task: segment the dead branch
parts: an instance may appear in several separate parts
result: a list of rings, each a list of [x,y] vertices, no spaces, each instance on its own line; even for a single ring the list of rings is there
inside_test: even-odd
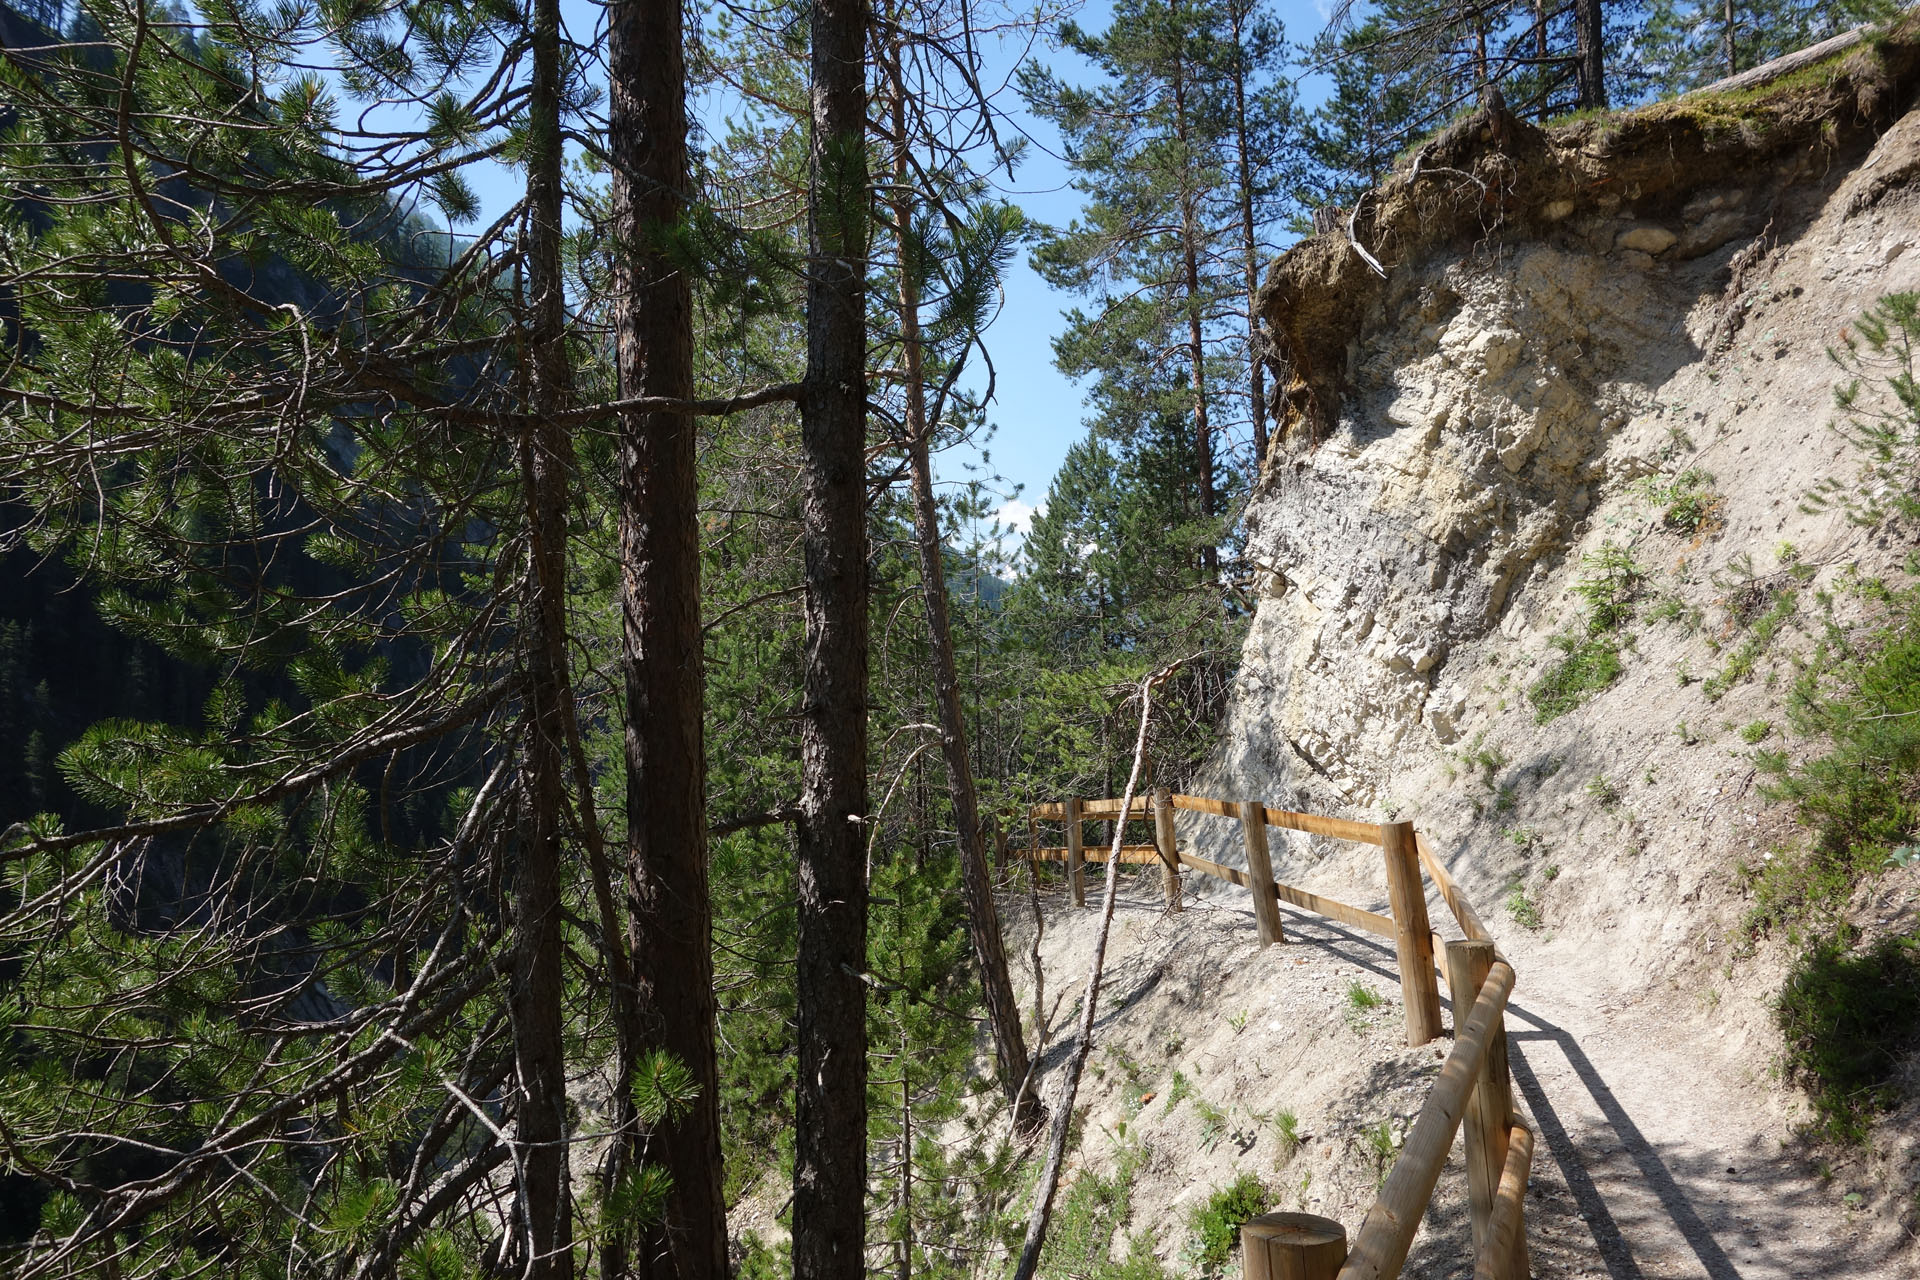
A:
[[[1079,1083],[1090,1051],[1095,1017],[1103,976],[1105,953],[1116,902],[1125,821],[1113,823],[1113,841],[1107,865],[1101,918],[1082,1002],[1078,1028],[1058,1094],[1054,1102],[1048,1155],[1036,1193],[1032,1214],[1013,1280],[1033,1280],[1049,1223],[1052,1204],[1056,1194]],[[1140,718],[1134,755],[1119,814],[1130,813],[1145,759],[1153,691],[1187,663],[1184,658],[1169,664],[1140,682]]]

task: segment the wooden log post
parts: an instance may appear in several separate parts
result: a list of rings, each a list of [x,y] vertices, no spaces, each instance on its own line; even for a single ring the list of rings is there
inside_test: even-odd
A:
[[[1481,1077],[1469,1101],[1463,1122],[1473,1243],[1478,1257],[1487,1247],[1496,1191],[1506,1160],[1512,1108],[1504,1020],[1491,1030]],[[1457,1032],[1477,1000],[1495,957],[1492,942],[1467,940],[1446,943],[1446,969]]]
[[[1456,1034],[1455,1042],[1380,1191],[1352,1243],[1349,1260],[1343,1269],[1344,1280],[1390,1280],[1399,1275],[1465,1113],[1467,1102],[1479,1080],[1489,1033],[1501,1020],[1515,980],[1511,966],[1496,960],[1470,1016]]]
[[[1384,852],[1391,910],[1396,929],[1396,941],[1409,1044],[1415,1047],[1428,1043],[1440,1034],[1441,1024],[1432,937],[1412,823],[1400,822],[1380,825],[1379,832]]]
[[[1240,1231],[1243,1259],[1243,1280],[1335,1280],[1348,1252],[1345,1228],[1333,1219],[1302,1213],[1278,1212],[1261,1215],[1242,1224]]]
[[[1008,862],[1008,843],[1005,823],[1001,817],[997,816],[991,820],[996,871],[1004,872]]]
[[[1067,871],[1073,905],[1077,907],[1085,906],[1083,855],[1082,801],[1078,798],[1069,798],[1064,801],[1064,822],[1065,828]]]
[[[1534,1142],[1531,1130],[1517,1123],[1511,1127],[1507,1154],[1497,1191],[1487,1247],[1476,1249],[1474,1280],[1528,1280],[1531,1265],[1524,1231],[1524,1198],[1529,1177]]]
[[[1238,807],[1242,826],[1249,882],[1261,945],[1285,942],[1277,901],[1278,894],[1269,854],[1264,805],[1258,802],[1243,802]]]
[[[1168,788],[1161,786],[1154,789],[1153,798],[1156,844],[1161,858],[1163,887],[1167,910],[1174,913],[1182,910],[1177,848],[1175,839],[1174,810]]]

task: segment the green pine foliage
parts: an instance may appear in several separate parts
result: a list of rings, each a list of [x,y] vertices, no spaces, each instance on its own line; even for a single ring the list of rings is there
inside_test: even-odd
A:
[[[702,1099],[689,1063],[624,1049],[613,1018],[620,853],[632,811],[624,791],[623,562],[614,432],[616,281],[599,50],[569,45],[551,104],[566,142],[562,389],[534,377],[540,241],[515,199],[552,117],[534,118],[534,8],[507,1],[173,6],[85,0],[62,36],[4,41],[0,155],[0,743],[0,829],[0,1269],[11,1275],[384,1274],[439,1279],[514,1271],[519,1104],[512,979],[531,829],[557,823],[573,1263],[584,1269],[615,1232],[659,1221],[675,1189],[658,1163],[605,1173],[607,1117],[669,1127]],[[1093,74],[1085,85],[1027,66],[1019,88],[1061,133],[1086,212],[1066,228],[1031,226],[973,167],[1019,160],[976,127],[958,6],[879,5],[876,30],[901,34],[875,105],[877,174],[869,314],[871,640],[868,990],[871,1256],[928,1278],[984,1275],[1019,1246],[1032,1170],[990,1077],[934,704],[913,519],[899,489],[902,432],[921,407],[934,453],[991,439],[991,406],[966,388],[1015,252],[1079,300],[1054,356],[1088,391],[1086,422],[1017,555],[980,530],[999,500],[989,466],[940,491],[954,632],[983,807],[1119,792],[1132,748],[1130,695],[1145,674],[1173,665],[1150,730],[1151,782],[1181,786],[1212,748],[1252,606],[1238,513],[1259,479],[1249,297],[1288,220],[1309,205],[1350,204],[1410,146],[1475,102],[1493,58],[1511,103],[1542,116],[1566,101],[1564,10],[1535,31],[1529,5],[1461,10],[1394,0],[1322,43],[1334,94],[1308,126],[1284,29],[1259,0],[1121,0],[1106,30],[1059,33]],[[797,411],[779,401],[703,421],[699,478],[707,775],[725,1197],[781,1201],[794,1157],[795,841],[804,650]],[[660,243],[694,282],[696,389],[706,397],[803,377],[809,82],[797,28],[713,11],[690,52],[696,96],[734,104],[698,138],[693,202]],[[1828,636],[1827,660],[1797,691],[1793,728],[1821,748],[1769,767],[1816,834],[1810,863],[1832,894],[1913,852],[1911,592],[1885,587],[1872,627]],[[1914,300],[1891,297],[1848,335],[1841,409],[1870,481],[1838,500],[1866,521],[1912,518]],[[1144,1149],[1125,1139],[1061,1199],[1044,1269],[1102,1280],[1165,1280],[1131,1200]],[[556,802],[526,786],[542,737],[527,672],[547,658],[530,545],[556,491],[564,507],[566,778]],[[1611,550],[1587,566],[1587,621],[1536,703],[1564,710],[1616,678],[1639,571]],[[1838,1032],[1797,1021],[1795,1070],[1844,1117],[1879,1088],[1880,1058],[1827,1054]],[[1201,1266],[1216,1271],[1267,1190],[1242,1178],[1195,1216]],[[1667,86],[1706,74],[1700,16],[1655,14]],[[1784,1],[1741,19],[1755,57],[1835,19]],[[1844,941],[1801,985],[1898,972],[1911,957]],[[560,424],[559,488],[529,503],[532,442]],[[748,1238],[740,1274],[778,1280],[791,1255]],[[1673,525],[1698,532],[1712,512],[1694,492]],[[925,379],[914,407],[902,371],[911,350]],[[1196,1100],[1211,1142],[1224,1113]]]
[[[1843,928],[1811,945],[1797,960],[1776,1003],[1776,1020],[1785,1041],[1788,1075],[1808,1090],[1814,1106],[1813,1133],[1836,1144],[1865,1143],[1875,1116],[1897,1104],[1902,1095],[1898,1080],[1902,1060],[1920,1043],[1920,938],[1889,936],[1862,948],[1853,930]]]
[[[1889,16],[1894,7],[1865,0],[1693,0],[1651,0],[1646,5],[1637,53],[1649,90],[1662,97],[1684,92],[1754,67],[1847,30],[1863,22]]]

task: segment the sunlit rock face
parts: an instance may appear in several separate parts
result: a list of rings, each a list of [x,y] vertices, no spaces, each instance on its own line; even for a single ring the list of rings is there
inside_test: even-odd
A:
[[[1835,455],[1826,419],[1835,371],[1825,351],[1863,304],[1920,278],[1908,246],[1920,237],[1912,184],[1887,180],[1920,167],[1920,124],[1911,112],[1816,163],[1800,150],[1762,157],[1741,182],[1724,162],[1701,171],[1573,202],[1547,190],[1537,208],[1488,234],[1408,244],[1379,281],[1337,234],[1290,251],[1269,276],[1267,320],[1281,349],[1299,341],[1289,434],[1274,445],[1247,515],[1248,544],[1262,590],[1211,784],[1218,792],[1372,813],[1433,802],[1421,777],[1472,750],[1481,736],[1532,725],[1524,685],[1577,615],[1580,561],[1608,540],[1650,548],[1707,607],[1714,572],[1794,534],[1794,499]],[[1728,535],[1686,548],[1646,527],[1646,487],[1686,464],[1711,470]],[[1577,729],[1591,738],[1659,717],[1643,708]],[[1416,199],[1390,183],[1381,199],[1385,224]],[[1573,143],[1557,134],[1528,144],[1561,165]]]

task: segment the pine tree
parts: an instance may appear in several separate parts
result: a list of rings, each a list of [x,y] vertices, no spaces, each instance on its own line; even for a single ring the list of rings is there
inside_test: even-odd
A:
[[[866,504],[867,347],[865,279],[870,191],[866,146],[868,14],[863,0],[813,0],[810,12],[812,131],[809,140],[806,392],[800,402],[806,633],[798,837],[797,1080],[793,1250],[795,1280],[864,1280],[867,1135],[866,989],[858,976],[866,962],[867,900],[862,832],[868,809],[868,607]]]
[[[557,5],[543,0],[529,13],[505,4],[302,10],[216,6],[197,18],[102,6],[90,11],[88,44],[7,50],[12,118],[0,154],[9,223],[0,251],[12,305],[3,452],[36,462],[11,473],[1,547],[65,554],[117,626],[211,672],[213,692],[194,724],[119,719],[95,726],[58,756],[60,775],[107,823],[67,831],[44,819],[9,831],[0,947],[37,949],[45,963],[6,993],[37,1029],[0,1076],[15,1166],[64,1189],[46,1203],[43,1238],[8,1260],[18,1276],[112,1265],[133,1276],[244,1264],[384,1274],[404,1254],[456,1250],[536,1275],[572,1270],[568,1076],[605,1053],[593,1000],[605,983],[578,963],[578,819],[564,744],[571,711],[568,521],[579,491],[569,433],[582,420],[563,269],[562,122],[583,100],[562,56]],[[465,244],[406,207],[433,206],[457,223],[477,212],[462,170],[506,156],[527,181],[527,199]],[[341,128],[339,97],[384,103],[384,136]],[[96,1032],[111,1023],[128,1048],[103,1065]]]
[[[1810,0],[1650,0],[1636,51],[1648,88],[1660,96],[1680,93],[1751,68],[1841,32],[1877,15],[1879,6],[1857,0],[1815,3]]]
[[[1067,332],[1056,342],[1057,365],[1070,376],[1096,375],[1114,430],[1164,409],[1185,408],[1194,442],[1192,484],[1203,519],[1218,516],[1214,383],[1220,372],[1210,350],[1209,331],[1226,311],[1237,285],[1221,268],[1226,228],[1208,216],[1210,195],[1221,184],[1228,162],[1219,10],[1186,0],[1128,0],[1115,9],[1110,27],[1096,36],[1069,22],[1061,31],[1061,43],[1098,67],[1104,81],[1090,90],[1068,85],[1044,69],[1024,69],[1020,88],[1030,107],[1059,128],[1076,188],[1089,197],[1085,219],[1044,238],[1033,265],[1051,285],[1092,296],[1096,313],[1070,312]],[[1180,382],[1160,375],[1166,361],[1178,361]],[[1209,572],[1218,567],[1215,548],[1199,549]]]

